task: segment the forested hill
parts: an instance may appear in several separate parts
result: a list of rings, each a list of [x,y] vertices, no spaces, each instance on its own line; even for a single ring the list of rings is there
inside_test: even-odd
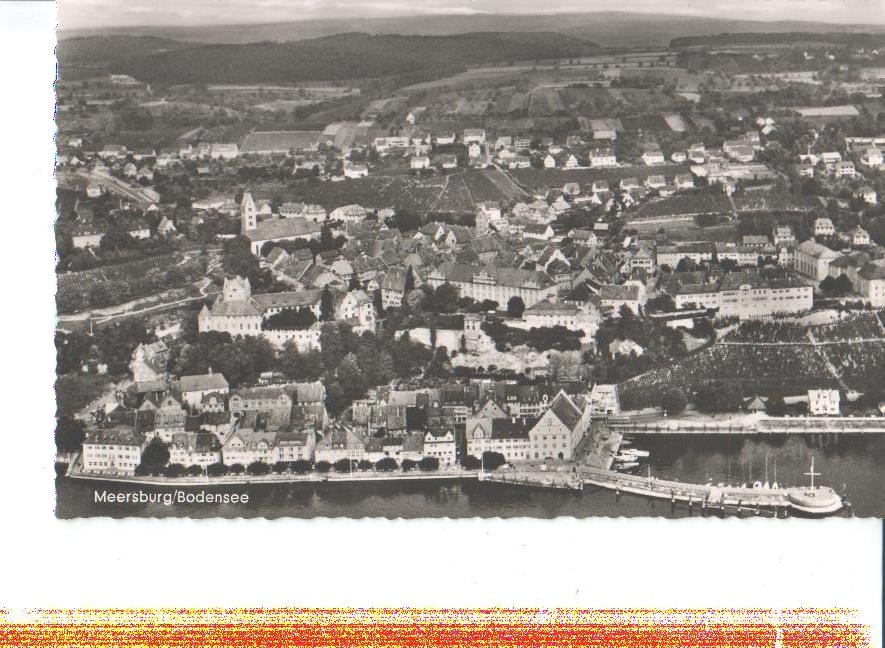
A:
[[[77,66],[104,67],[114,61],[130,58],[137,58],[168,51],[196,47],[194,43],[150,36],[107,35],[71,38],[59,40],[57,48],[57,56],[61,66]]]
[[[108,64],[109,71],[131,75],[140,80],[152,83],[210,83],[297,82],[327,80],[355,80],[397,76],[416,78],[453,74],[463,70],[467,65],[576,57],[594,52],[599,47],[593,42],[556,33],[536,32],[519,33],[486,32],[442,36],[369,35],[359,32],[293,42],[268,42],[231,45],[191,45],[181,48],[117,58]]]
[[[885,33],[822,33],[800,32],[766,33],[751,33],[728,33],[704,36],[691,36],[674,38],[670,42],[670,47],[675,48],[702,47],[721,47],[745,45],[769,45],[792,44],[826,44],[834,46],[871,47],[880,47],[885,45]]]

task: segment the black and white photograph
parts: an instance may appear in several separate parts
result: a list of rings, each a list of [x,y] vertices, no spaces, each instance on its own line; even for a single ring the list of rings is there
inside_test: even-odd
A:
[[[517,0],[265,0],[59,0],[56,102],[55,515],[59,518],[493,518],[622,517],[746,519],[885,517],[885,4],[877,0],[625,0],[621,3]]]

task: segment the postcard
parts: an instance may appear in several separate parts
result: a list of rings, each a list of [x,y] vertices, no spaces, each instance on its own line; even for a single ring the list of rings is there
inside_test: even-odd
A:
[[[528,2],[351,3],[328,14],[319,3],[61,1],[59,9],[56,162],[56,515],[60,518],[106,517],[385,518],[554,517],[759,518],[885,517],[885,172],[885,17],[862,2],[820,2],[797,15],[787,0],[735,7],[628,4],[623,14]]]

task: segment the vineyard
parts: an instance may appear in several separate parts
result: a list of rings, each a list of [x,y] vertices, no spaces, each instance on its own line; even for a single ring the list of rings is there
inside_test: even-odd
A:
[[[657,368],[620,384],[618,389],[623,409],[638,409],[658,406],[664,390],[678,386],[690,392],[713,381],[721,381],[762,394],[796,394],[812,388],[856,389],[861,392],[885,385],[885,311],[864,313],[847,321],[809,327],[810,336],[798,325],[786,322],[746,322],[727,335],[722,342],[667,367]]]
[[[57,275],[58,291],[75,290],[88,292],[96,285],[109,282],[122,281],[136,277],[143,277],[154,271],[166,269],[178,261],[173,254],[169,254],[131,262],[76,272],[68,272]]]

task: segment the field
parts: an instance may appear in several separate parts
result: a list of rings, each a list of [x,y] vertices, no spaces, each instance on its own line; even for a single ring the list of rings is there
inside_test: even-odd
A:
[[[561,188],[565,183],[574,182],[584,185],[597,181],[617,182],[625,178],[637,178],[640,182],[651,175],[662,175],[669,180],[679,174],[684,174],[688,172],[687,166],[669,164],[657,166],[633,166],[603,169],[520,169],[509,172],[518,185],[527,190],[532,190],[544,188]]]
[[[133,277],[143,277],[153,270],[167,269],[174,263],[174,255],[164,255],[126,263],[77,272],[68,272],[57,275],[58,290],[75,290],[87,292],[94,286],[103,283],[117,281],[124,281]]]

